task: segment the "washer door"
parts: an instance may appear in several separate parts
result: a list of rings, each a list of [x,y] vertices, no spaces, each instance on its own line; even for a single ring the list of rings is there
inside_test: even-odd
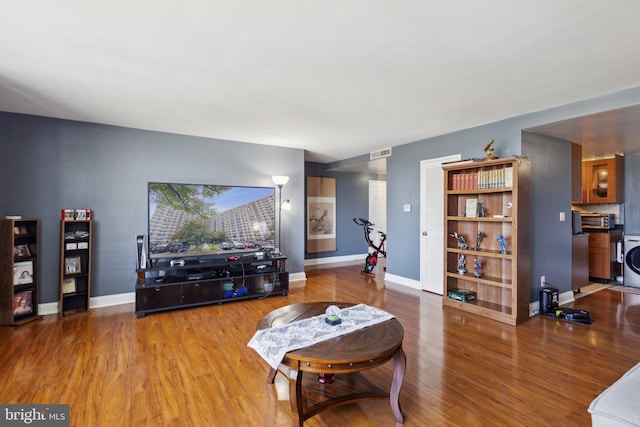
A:
[[[625,257],[626,264],[631,270],[637,274],[640,274],[640,246],[636,246],[629,250]]]

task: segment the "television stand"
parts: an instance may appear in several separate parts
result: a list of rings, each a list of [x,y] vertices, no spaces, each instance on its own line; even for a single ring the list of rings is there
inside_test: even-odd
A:
[[[177,254],[151,259],[151,267],[137,270],[136,297],[135,311],[138,318],[150,313],[206,305],[216,303],[220,304],[234,301],[261,298],[276,295],[287,296],[289,288],[289,274],[286,270],[286,256],[257,257],[254,252],[247,253],[187,255],[181,256]]]

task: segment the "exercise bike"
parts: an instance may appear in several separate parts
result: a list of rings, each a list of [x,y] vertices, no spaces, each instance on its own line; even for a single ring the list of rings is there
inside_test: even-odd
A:
[[[368,247],[374,250],[368,254],[365,261],[365,265],[362,271],[365,274],[372,275],[375,279],[375,269],[377,265],[379,256],[386,257],[385,240],[386,242],[386,233],[379,231],[380,237],[380,241],[378,245],[373,242],[370,235],[373,229],[374,224],[367,219],[361,218],[353,218],[353,221],[358,225],[363,227],[364,235]]]

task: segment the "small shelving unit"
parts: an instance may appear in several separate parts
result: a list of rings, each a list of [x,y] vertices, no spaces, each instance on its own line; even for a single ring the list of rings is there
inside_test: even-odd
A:
[[[509,158],[466,163],[462,162],[443,166],[445,174],[445,201],[444,282],[443,305],[462,310],[513,325],[521,323],[529,318],[529,278],[530,274],[529,249],[529,234],[530,162],[524,158]],[[475,292],[475,299],[463,301],[449,297],[448,292],[455,289]],[[476,274],[476,259],[480,266]],[[465,246],[456,235],[461,237]]]
[[[7,325],[19,325],[42,318],[38,313],[38,296],[39,270],[38,266],[39,246],[39,221],[35,219],[20,219],[2,219],[0,225],[0,324]]]
[[[58,312],[60,316],[88,311],[90,299],[91,279],[92,235],[92,219],[68,219],[60,221],[60,263],[59,286],[59,303]]]

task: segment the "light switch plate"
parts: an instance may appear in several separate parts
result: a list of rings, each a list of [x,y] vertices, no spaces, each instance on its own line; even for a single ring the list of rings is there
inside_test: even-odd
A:
[[[411,212],[411,205],[409,204],[404,204],[404,212]]]

